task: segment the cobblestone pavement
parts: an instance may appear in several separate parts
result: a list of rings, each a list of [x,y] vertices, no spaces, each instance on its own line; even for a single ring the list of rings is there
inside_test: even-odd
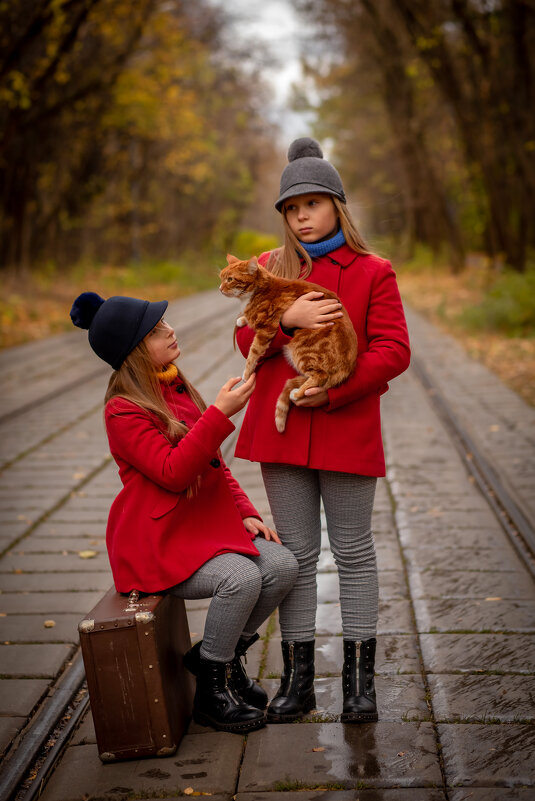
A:
[[[380,612],[376,677],[380,722],[357,726],[340,724],[342,643],[337,574],[325,537],[320,563],[316,648],[316,709],[300,723],[267,727],[244,738],[192,724],[174,757],[102,765],[98,759],[91,716],[87,714],[41,797],[46,801],[177,797],[185,791],[240,801],[285,801],[324,798],[328,801],[497,801],[535,798],[535,595],[533,581],[480,492],[468,476],[456,450],[412,369],[394,381],[383,403],[383,425],[389,475],[379,481],[373,522],[380,573]],[[101,415],[101,402],[106,376],[76,332],[36,346],[24,346],[0,355],[6,393],[0,416],[3,468],[0,474],[0,508],[4,554],[0,562],[0,629],[1,633],[0,740],[8,758],[48,688],[77,648],[77,623],[112,584],[103,539],[108,508],[119,486],[116,471],[108,456]],[[413,313],[408,313],[414,351],[507,484],[509,490],[533,520],[534,412],[484,368],[468,359],[457,344]],[[238,309],[212,292],[172,304],[168,319],[179,328],[184,370],[210,401],[227,376],[241,373],[242,358],[232,351],[232,321]],[[259,678],[270,695],[276,691],[281,668],[280,633],[275,615],[262,631],[263,638],[249,653],[248,671]],[[258,465],[232,459],[232,441],[226,446],[233,473],[268,520],[269,514]],[[187,603],[192,640],[201,639],[208,601]],[[50,398],[34,409],[30,403],[44,395]],[[73,387],[67,394],[54,394],[69,382]],[[39,374],[29,387],[30,367]],[[197,325],[210,314],[211,322]]]

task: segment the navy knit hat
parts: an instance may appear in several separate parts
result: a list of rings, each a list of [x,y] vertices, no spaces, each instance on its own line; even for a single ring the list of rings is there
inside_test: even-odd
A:
[[[280,213],[285,200],[293,196],[310,193],[324,193],[336,196],[345,204],[346,199],[341,179],[336,169],[327,161],[323,159],[323,153],[319,144],[315,139],[304,137],[293,141],[288,150],[288,164],[282,173],[280,185],[280,195],[274,206]]]
[[[168,301],[153,302],[122,296],[114,296],[106,300],[92,292],[84,292],[75,299],[70,314],[73,324],[78,327],[89,330],[89,343],[96,354],[110,365],[117,371],[128,355],[155,326],[159,322],[168,306]]]

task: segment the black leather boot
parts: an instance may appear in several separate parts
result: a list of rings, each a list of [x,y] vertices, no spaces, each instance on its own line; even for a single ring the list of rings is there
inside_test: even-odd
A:
[[[373,722],[378,720],[374,679],[376,639],[371,638],[363,641],[354,641],[344,640],[344,663],[342,675],[343,689],[343,711],[340,720],[345,723],[352,723]]]
[[[246,703],[262,710],[266,708],[268,699],[265,691],[253,680],[248,677],[241,660],[250,646],[259,639],[259,635],[255,634],[250,639],[240,638],[236,647],[235,656],[230,664],[231,668],[230,684]],[[184,664],[188,670],[197,677],[199,669],[201,641],[193,646],[183,657]]]
[[[259,639],[259,635],[256,634],[248,639],[240,637],[235,652],[235,656],[231,663],[231,680],[233,688],[235,688],[240,696],[250,705],[262,710],[266,708],[268,701],[267,693],[252,679],[248,677],[244,666],[241,657],[246,659],[245,654],[249,647]]]
[[[284,666],[280,687],[275,697],[268,706],[267,719],[268,723],[284,723],[296,720],[314,708],[316,704],[314,689],[314,650],[315,641],[296,642],[281,641]]]
[[[218,730],[241,734],[256,730],[264,726],[265,722],[265,713],[247,704],[233,689],[230,682],[231,668],[229,663],[217,662],[200,658],[199,663],[196,688],[193,707],[193,718],[195,722],[205,726],[210,726]]]

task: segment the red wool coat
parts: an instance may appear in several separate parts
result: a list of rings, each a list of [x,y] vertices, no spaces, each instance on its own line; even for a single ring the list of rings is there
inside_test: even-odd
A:
[[[334,251],[313,261],[313,269],[308,279],[335,292],[349,313],[358,337],[358,357],[354,374],[341,386],[328,390],[329,403],[322,407],[304,409],[291,404],[285,432],[281,435],[275,428],[274,415],[277,398],[286,380],[296,374],[285,358],[282,348],[290,339],[280,328],[268,351],[257,369],[256,387],[248,406],[236,448],[236,456],[254,461],[293,464],[312,468],[375,476],[386,475],[380,423],[380,395],[387,391],[389,381],[407,369],[410,359],[409,339],[402,305],[394,273],[389,262],[375,255],[358,256],[347,244]],[[243,355],[247,356],[255,332],[246,326],[237,330],[237,341]],[[269,254],[262,254],[259,261],[265,265]]]
[[[105,420],[111,453],[118,465],[123,488],[111,507],[107,529],[107,547],[116,589],[121,593],[136,589],[147,592],[156,592],[170,587],[188,578],[203,564],[215,555],[225,552],[259,555],[243,523],[243,517],[260,516],[216,452],[235,426],[216,406],[211,406],[202,415],[187,393],[182,382],[177,379],[163,390],[166,401],[177,418],[186,422],[191,430],[175,445],[170,445],[157,419],[130,402],[117,398],[110,401],[105,408]],[[202,480],[199,491],[189,499],[185,491],[199,474]]]

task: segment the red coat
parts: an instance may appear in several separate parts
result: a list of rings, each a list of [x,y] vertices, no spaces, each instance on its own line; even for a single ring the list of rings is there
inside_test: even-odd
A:
[[[183,581],[217,553],[230,552],[259,555],[250,535],[246,530],[242,519],[249,516],[261,517],[217,453],[221,444],[234,429],[232,422],[215,406],[210,406],[203,415],[184,390],[182,382],[177,379],[163,390],[165,399],[177,418],[186,422],[191,430],[175,445],[170,445],[157,419],[130,402],[117,398],[108,403],[105,410],[105,421],[111,452],[119,467],[119,474],[124,486],[111,507],[107,529],[107,547],[116,589],[122,593],[137,589],[148,592],[160,591]],[[202,478],[199,491],[189,499],[185,491],[199,474]]]
[[[337,294],[350,315],[358,337],[358,356],[355,372],[343,385],[328,390],[329,404],[316,408],[301,408],[291,405],[285,433],[281,434],[275,429],[274,415],[277,398],[286,380],[296,374],[281,350],[289,339],[280,328],[263,360],[258,367],[256,387],[248,406],[236,448],[236,456],[254,461],[293,464],[312,468],[375,476],[386,475],[380,423],[380,396],[389,389],[387,382],[408,368],[410,357],[409,339],[402,305],[394,273],[389,262],[375,255],[359,256],[345,243],[341,248],[314,260],[309,280],[333,291]],[[237,341],[243,356],[247,355],[255,333],[246,326],[237,330]],[[269,254],[262,254],[259,261],[264,264]]]

